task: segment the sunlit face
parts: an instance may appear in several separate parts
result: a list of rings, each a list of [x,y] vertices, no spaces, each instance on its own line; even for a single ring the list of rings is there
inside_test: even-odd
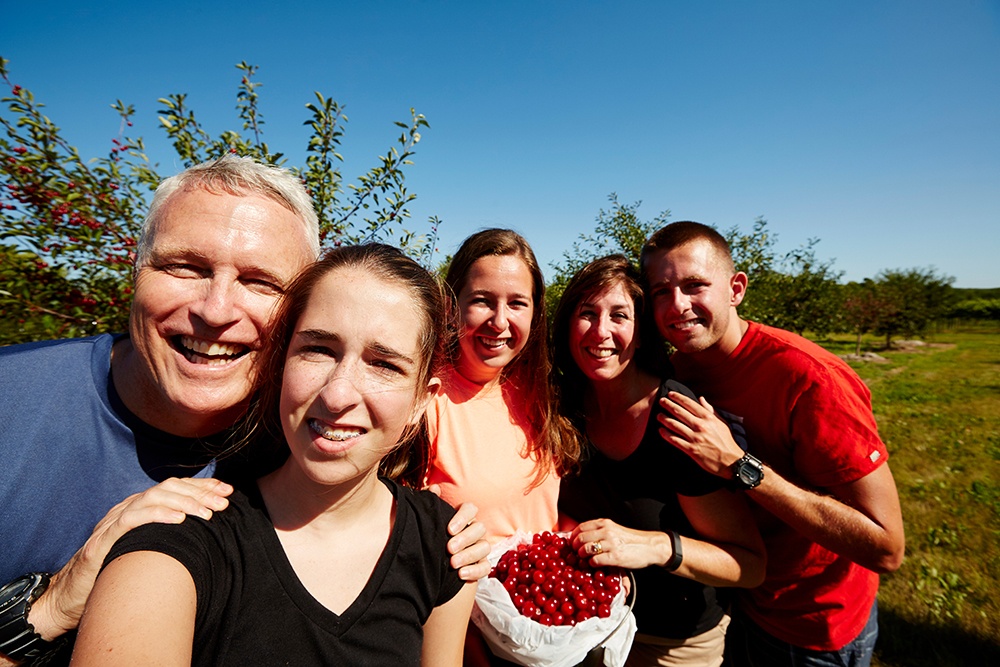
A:
[[[464,285],[457,296],[462,324],[458,370],[465,378],[483,385],[497,378],[503,369],[514,360],[527,344],[535,305],[532,295],[533,282],[530,270],[523,260],[513,255],[485,256],[475,261],[470,268]]]
[[[709,241],[696,240],[671,250],[657,252],[648,257],[645,266],[654,318],[660,334],[680,352],[685,354],[714,353],[729,354],[738,344],[741,336],[740,325],[735,308],[742,301],[746,285],[744,273],[731,274]]]
[[[147,262],[137,269],[130,325],[130,343],[138,353],[123,385],[117,388],[125,401],[145,422],[183,436],[188,425],[221,418],[231,424],[243,413],[251,387],[253,364],[277,300],[292,279],[314,256],[303,223],[295,214],[274,201],[252,195],[215,194],[201,188],[179,190],[166,202],[152,235]]]
[[[355,268],[337,268],[318,280],[294,329],[283,370],[280,409],[282,427],[294,461],[312,481],[322,484],[337,484],[375,474],[380,460],[395,447],[407,425],[418,421],[433,385],[418,387],[421,364],[420,335],[427,325],[417,310],[412,294],[400,285],[374,277],[369,271]]]
[[[613,379],[621,375],[633,360],[638,343],[635,306],[623,284],[619,283],[610,288],[585,296],[575,309],[569,330],[569,343],[571,355],[579,368],[591,381],[599,382]]]

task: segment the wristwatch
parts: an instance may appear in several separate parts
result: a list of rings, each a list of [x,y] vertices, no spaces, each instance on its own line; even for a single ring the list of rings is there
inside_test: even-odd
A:
[[[21,576],[0,588],[0,653],[17,662],[29,664],[61,646],[62,641],[48,642],[36,633],[28,618],[32,603],[39,598],[49,585],[51,575],[44,573],[32,573]]]
[[[747,490],[755,488],[760,484],[764,477],[764,471],[762,462],[757,458],[747,452],[743,457],[731,466],[733,472],[734,478],[733,482],[736,489],[741,490]]]

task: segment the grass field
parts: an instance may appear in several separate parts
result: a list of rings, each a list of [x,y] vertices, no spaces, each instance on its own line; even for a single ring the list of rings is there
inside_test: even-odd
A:
[[[888,359],[883,363],[851,363],[872,389],[874,409],[882,436],[890,451],[890,462],[900,495],[907,538],[906,561],[897,572],[882,578],[879,600],[881,629],[875,664],[883,667],[1000,666],[1000,330],[968,332],[939,332],[926,339],[927,345],[899,350],[882,350],[883,341],[866,340],[866,347]],[[854,352],[853,338],[817,341],[837,353]]]

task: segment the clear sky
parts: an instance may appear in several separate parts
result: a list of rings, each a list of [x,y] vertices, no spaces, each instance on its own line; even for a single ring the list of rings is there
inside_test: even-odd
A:
[[[0,0],[0,50],[15,82],[32,90],[85,158],[104,154],[120,128],[110,104],[118,98],[137,107],[135,134],[145,137],[151,158],[165,175],[178,170],[156,118],[157,98],[181,91],[213,136],[235,124],[236,62],[258,64],[266,142],[300,165],[308,136],[306,104],[317,90],[347,106],[343,175],[352,178],[368,169],[396,136],[395,120],[406,121],[412,106],[430,121],[406,180],[417,196],[408,227],[422,233],[431,214],[442,218],[440,251],[451,254],[466,235],[486,226],[514,227],[528,238],[547,272],[581,233],[589,233],[610,192],[626,203],[641,201],[644,220],[669,209],[673,220],[691,219],[748,232],[757,216],[766,218],[783,252],[818,237],[817,255],[855,281],[887,269],[932,267],[962,287],[1000,287],[1000,0],[830,0],[606,2],[575,1],[259,2],[84,2]]]

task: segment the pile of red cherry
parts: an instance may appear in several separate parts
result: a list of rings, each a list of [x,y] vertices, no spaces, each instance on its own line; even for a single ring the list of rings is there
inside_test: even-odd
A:
[[[610,617],[612,602],[621,589],[621,575],[616,569],[591,567],[588,558],[580,558],[566,537],[555,533],[543,532],[533,536],[532,540],[504,553],[490,573],[490,577],[497,579],[503,584],[516,608],[523,616],[548,626],[574,625],[595,616],[605,618]]]

